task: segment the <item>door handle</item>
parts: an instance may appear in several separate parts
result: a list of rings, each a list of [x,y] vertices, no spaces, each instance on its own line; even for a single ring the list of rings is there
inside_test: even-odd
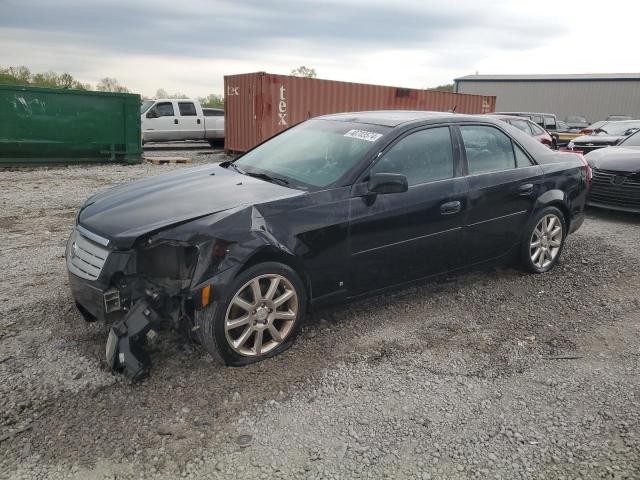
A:
[[[519,186],[518,190],[519,194],[520,195],[524,196],[531,195],[533,192],[534,185],[531,183],[526,183],[528,184],[523,184]]]
[[[178,119],[174,119],[174,124],[178,124],[179,123]]]
[[[441,215],[449,215],[456,214],[460,212],[462,208],[462,205],[460,201],[453,201],[442,204],[440,207],[440,211]]]
[[[201,124],[201,120],[199,119],[197,119],[197,124]]]

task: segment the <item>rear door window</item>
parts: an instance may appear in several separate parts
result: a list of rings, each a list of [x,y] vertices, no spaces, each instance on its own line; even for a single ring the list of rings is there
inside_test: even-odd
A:
[[[516,167],[519,168],[528,167],[532,165],[532,164],[528,156],[524,152],[517,144],[513,143],[513,148],[515,153],[516,163]]]
[[[409,185],[414,185],[446,179],[453,178],[454,174],[454,166],[452,145],[449,127],[437,127],[416,132],[408,135],[400,140],[388,150],[372,168],[371,173],[393,173],[405,175]]]
[[[479,125],[474,125],[470,126],[461,126],[460,129],[462,135],[467,159],[468,171],[470,175],[506,170],[515,168],[516,163],[512,141],[506,134],[494,127]]]
[[[178,102],[181,117],[182,116],[197,116],[197,114],[195,106],[192,102]]]

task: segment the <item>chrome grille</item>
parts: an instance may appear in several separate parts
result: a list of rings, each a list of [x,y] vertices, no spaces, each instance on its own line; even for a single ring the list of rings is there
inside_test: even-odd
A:
[[[632,208],[640,208],[640,179],[635,175],[614,171],[602,170],[594,169],[592,182],[589,194],[590,201],[608,205]],[[624,177],[617,181],[622,183],[616,183],[616,177]]]
[[[84,236],[76,229],[71,236],[67,248],[67,266],[70,272],[79,277],[90,280],[96,280],[100,274],[109,254],[109,250]]]

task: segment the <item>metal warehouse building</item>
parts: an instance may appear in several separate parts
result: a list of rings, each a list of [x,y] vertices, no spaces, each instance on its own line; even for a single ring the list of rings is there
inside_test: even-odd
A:
[[[555,75],[471,75],[455,79],[454,92],[459,93],[496,96],[496,111],[522,111],[554,113],[562,120],[571,115],[585,116],[588,121],[593,122],[604,119],[609,115],[628,115],[635,119],[640,119],[640,72],[626,74],[577,74]]]

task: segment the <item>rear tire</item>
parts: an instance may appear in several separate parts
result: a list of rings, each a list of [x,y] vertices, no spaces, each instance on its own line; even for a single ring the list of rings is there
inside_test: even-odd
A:
[[[303,282],[294,270],[288,266],[277,262],[265,262],[254,266],[240,273],[230,284],[222,299],[195,313],[195,321],[201,343],[218,363],[234,366],[242,366],[261,361],[283,352],[292,345],[300,330],[307,307],[307,297]]]
[[[532,217],[525,229],[521,243],[521,263],[525,270],[534,273],[543,273],[552,269],[558,261],[563,250],[567,232],[567,228],[564,215],[557,207],[549,206],[541,209]]]

